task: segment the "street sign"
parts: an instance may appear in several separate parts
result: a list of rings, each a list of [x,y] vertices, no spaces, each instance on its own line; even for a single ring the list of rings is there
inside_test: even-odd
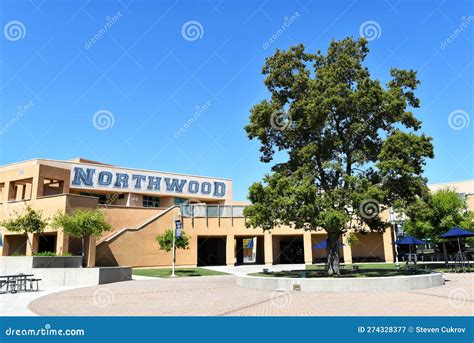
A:
[[[178,238],[182,237],[182,222],[179,220],[175,220],[175,236]]]

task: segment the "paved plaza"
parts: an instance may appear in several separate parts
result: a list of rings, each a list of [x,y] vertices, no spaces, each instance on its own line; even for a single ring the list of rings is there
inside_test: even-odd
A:
[[[445,274],[446,284],[440,287],[410,291],[394,292],[371,292],[343,293],[275,292],[240,288],[235,286],[235,275],[165,279],[143,277],[131,281],[74,289],[47,295],[32,301],[28,307],[34,314],[50,316],[102,316],[141,316],[284,316],[442,316],[474,316],[474,274]]]

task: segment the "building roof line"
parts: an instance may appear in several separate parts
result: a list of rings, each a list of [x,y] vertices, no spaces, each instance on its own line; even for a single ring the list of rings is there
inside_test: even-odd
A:
[[[233,179],[220,177],[189,174],[161,171],[157,170],[141,169],[126,167],[98,162],[94,163],[81,162],[68,160],[61,160],[41,158],[35,158],[33,159],[25,160],[23,161],[15,162],[0,166],[0,168],[5,167],[11,166],[13,165],[36,161],[38,162],[42,161],[63,163],[72,164],[81,164],[94,166],[99,167],[110,167],[128,170],[141,172],[156,173],[160,173],[181,176],[194,177],[212,179],[230,181]]]

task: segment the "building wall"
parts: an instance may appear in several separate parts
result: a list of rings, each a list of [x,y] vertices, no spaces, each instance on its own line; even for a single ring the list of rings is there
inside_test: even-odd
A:
[[[95,241],[91,240],[89,251],[91,258],[95,256],[99,265],[168,266],[171,262],[171,252],[161,251],[155,237],[174,227],[174,220],[179,218],[179,207],[169,210],[174,204],[174,196],[159,194],[161,208],[142,208],[144,193],[130,192],[123,192],[123,199],[114,199],[110,204],[98,205],[98,198],[77,194],[85,190],[71,187],[71,167],[77,163],[92,166],[100,166],[115,170],[132,170],[80,159],[75,161],[31,160],[0,167],[0,220],[10,217],[17,211],[22,211],[28,205],[43,211],[44,217],[50,217],[59,211],[71,212],[78,208],[100,208],[104,210],[107,219],[114,229],[97,239],[97,251],[95,247]],[[284,226],[278,227],[269,232],[258,229],[245,228],[245,219],[241,217],[233,218],[228,217],[212,218],[199,217],[195,218],[182,217],[184,231],[190,238],[190,249],[177,252],[177,265],[197,265],[199,237],[221,237],[225,243],[225,264],[232,265],[237,262],[236,249],[237,242],[242,242],[242,238],[257,237],[258,259],[266,264],[278,263],[280,259],[279,252],[279,242],[282,237],[294,237],[303,242],[305,263],[312,263],[317,259],[325,256],[325,250],[312,248],[314,244],[326,238],[323,231],[307,232],[295,230]],[[349,248],[348,244],[341,248],[340,254],[343,261],[349,263],[354,260],[368,257],[389,262],[393,261],[392,230],[388,229],[384,234],[372,233],[358,234],[359,244]],[[433,185],[432,190],[448,187],[466,195],[466,200],[470,208],[474,210],[474,181]],[[57,235],[56,253],[60,254],[77,249],[78,242],[58,230]],[[18,249],[27,239],[20,234],[8,232],[3,234],[4,249],[1,254],[8,254],[10,248]],[[232,181],[226,180],[228,189],[225,199],[205,199],[208,203],[232,205],[236,206],[248,204],[232,201]],[[30,235],[34,250],[38,244],[38,235]],[[58,181],[58,187],[51,187],[46,184],[51,180]],[[388,210],[381,214],[385,221],[389,219]],[[45,233],[57,231],[48,226]],[[26,253],[30,255],[31,249],[26,247]],[[92,190],[104,194],[104,190]],[[222,251],[224,245],[218,245]]]

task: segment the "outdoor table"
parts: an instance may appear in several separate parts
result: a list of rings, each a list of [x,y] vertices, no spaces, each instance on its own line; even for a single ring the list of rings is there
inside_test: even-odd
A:
[[[33,274],[14,274],[12,275],[6,275],[0,276],[0,279],[6,279],[7,292],[12,292],[12,285],[15,284],[14,288],[15,288],[14,292],[17,292],[16,286],[20,285],[19,289],[21,292],[22,286],[25,291],[26,289],[26,282],[28,277],[32,277],[35,275]]]

